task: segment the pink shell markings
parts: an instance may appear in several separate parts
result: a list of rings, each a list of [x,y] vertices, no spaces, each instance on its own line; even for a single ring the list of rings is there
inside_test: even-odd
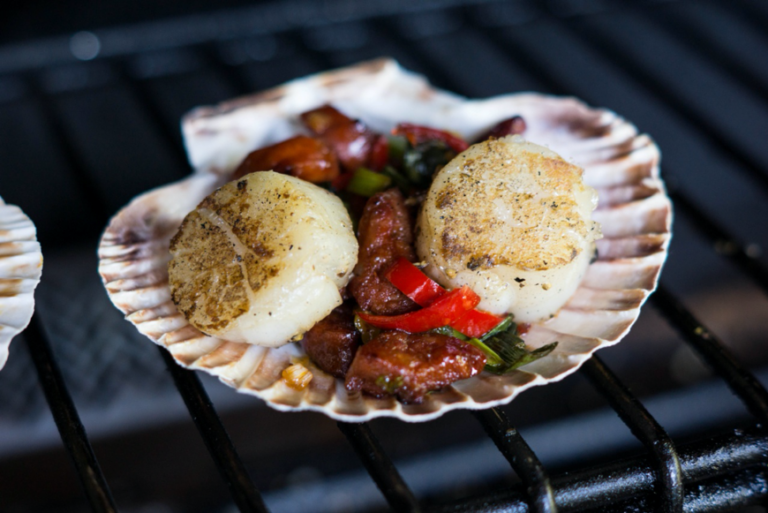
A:
[[[619,343],[635,321],[646,298],[655,289],[671,236],[671,204],[659,176],[659,150],[647,135],[639,134],[634,126],[610,111],[592,108],[575,99],[531,94],[510,94],[484,100],[469,100],[431,87],[422,77],[403,70],[394,61],[383,59],[294,81],[269,91],[192,111],[182,122],[188,156],[195,171],[189,178],[139,196],[115,216],[103,235],[99,249],[99,269],[110,299],[142,333],[169,350],[179,364],[217,376],[236,391],[261,397],[271,407],[285,411],[316,410],[338,420],[360,422],[387,416],[411,422],[427,421],[454,409],[481,409],[507,403],[529,387],[557,381],[576,371],[597,349]],[[605,238],[599,241],[599,258],[589,269],[576,293],[552,319],[533,325],[524,340],[533,348],[558,340],[558,348],[548,356],[503,377],[483,373],[428,396],[422,405],[403,405],[392,399],[383,400],[348,394],[342,383],[310,365],[314,377],[306,389],[298,391],[285,385],[280,372],[297,360],[307,361],[298,343],[272,349],[229,342],[202,334],[187,323],[171,302],[166,272],[169,239],[188,211],[220,185],[251,149],[270,144],[296,134],[295,117],[302,112],[330,102],[352,117],[360,118],[376,130],[387,132],[398,122],[407,121],[456,131],[470,140],[504,118],[519,114],[527,121],[526,139],[551,149],[585,170],[584,181],[598,190],[599,203],[593,217],[600,222]]]
[[[43,259],[34,224],[18,207],[4,203],[0,197],[0,370],[8,359],[8,352],[11,340],[27,327],[34,312],[34,291],[41,278]]]

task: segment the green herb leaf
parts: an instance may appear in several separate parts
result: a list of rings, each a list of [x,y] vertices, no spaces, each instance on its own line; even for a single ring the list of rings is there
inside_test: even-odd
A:
[[[431,183],[433,174],[440,168],[449,162],[456,154],[445,142],[438,140],[428,140],[415,146],[406,150],[403,157],[403,170],[407,178],[415,184],[421,187],[426,187]]]
[[[356,313],[354,317],[354,325],[356,329],[361,335],[362,344],[366,344],[377,337],[381,331],[380,329],[371,325],[366,322]]]
[[[431,330],[431,332],[460,339],[480,349],[487,356],[485,370],[495,374],[504,374],[546,356],[554,350],[558,343],[557,341],[532,351],[528,350],[523,340],[517,333],[517,325],[513,321],[513,316],[511,315],[480,339],[467,337],[450,326],[445,326]]]
[[[383,174],[375,172],[367,168],[361,167],[356,170],[346,189],[349,192],[363,196],[369,197],[379,192],[388,188],[392,182],[392,178]]]
[[[409,191],[412,186],[411,182],[393,167],[387,164],[381,171],[381,173],[391,178],[394,184],[399,188],[405,192]]]
[[[456,338],[463,341],[468,341],[469,337],[456,330],[450,326],[441,326],[443,327],[436,328],[430,331],[433,333],[444,335]]]
[[[559,342],[554,342],[529,352],[525,347],[517,347],[512,351],[508,352],[507,356],[513,353],[516,355],[515,359],[500,365],[486,365],[485,370],[495,374],[505,374],[511,371],[548,355],[556,348]]]
[[[482,336],[480,340],[486,340],[500,333],[508,331],[510,328],[514,327],[516,333],[516,323],[513,322],[514,316],[510,313],[506,318],[495,327]]]
[[[402,136],[388,136],[388,157],[390,161],[398,165],[402,162],[405,153],[410,145],[406,137]]]

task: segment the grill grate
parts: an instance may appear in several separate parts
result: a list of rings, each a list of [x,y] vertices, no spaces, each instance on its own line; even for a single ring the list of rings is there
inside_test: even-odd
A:
[[[142,182],[114,192],[120,182],[93,173],[105,154],[81,144],[83,139],[65,120],[78,101],[53,101],[58,88],[74,87],[87,66],[100,65],[105,84],[118,83],[129,92],[100,85],[106,102],[130,98],[153,130],[141,140],[152,139],[166,172],[156,179],[160,184],[182,176],[186,165],[174,127],[178,114],[163,108],[174,85],[166,82],[164,92],[146,79],[172,65],[206,70],[207,81],[231,96],[274,84],[262,82],[265,68],[274,82],[375,56],[364,42],[371,42],[377,53],[393,54],[403,65],[426,73],[438,86],[478,96],[519,88],[534,88],[560,94],[575,93],[593,103],[601,104],[600,88],[594,91],[541,58],[547,51],[534,48],[540,41],[526,41],[533,20],[579,44],[573,51],[588,62],[599,61],[616,77],[660,109],[720,154],[730,167],[768,194],[767,155],[706,112],[706,94],[689,101],[685,90],[661,73],[618,32],[595,18],[618,11],[630,26],[649,27],[661,37],[680,42],[686,53],[717,70],[716,80],[733,75],[754,92],[763,92],[762,70],[753,70],[746,61],[730,61],[734,48],[706,37],[705,28],[672,7],[659,7],[650,2],[622,7],[623,3],[548,1],[544,9],[533,2],[435,2],[414,9],[405,2],[373,2],[376,7],[349,13],[343,23],[277,23],[256,36],[239,31],[223,43],[220,35],[195,40],[188,32],[163,60],[161,51],[153,61],[149,49],[124,50],[90,63],[74,64],[41,81],[40,75],[18,68],[5,71],[11,77],[23,75],[30,94],[40,104],[43,117],[63,162],[92,216],[95,230],[128,197],[152,184]],[[420,504],[367,424],[338,424],[393,511],[629,511],[723,511],[768,500],[768,483],[763,469],[768,461],[768,438],[760,426],[768,423],[768,394],[759,381],[732,356],[718,337],[703,325],[664,284],[652,297],[654,306],[729,386],[756,419],[756,428],[678,446],[616,375],[596,356],[581,370],[648,451],[648,455],[550,477],[535,453],[499,408],[472,413],[520,478],[522,485],[444,506],[428,507]],[[117,511],[110,489],[98,465],[37,315],[24,335],[53,415],[94,512]],[[179,368],[164,350],[160,350],[176,386],[238,508],[244,512],[268,511],[195,373]],[[680,158],[671,163],[675,206],[699,234],[764,291],[768,291],[768,271],[755,246],[739,242],[757,234],[734,235],[711,209],[702,209],[684,178]],[[750,9],[751,18],[730,20],[738,27],[768,19],[765,9],[751,0],[739,0]],[[479,75],[466,76],[454,60],[461,49],[481,62],[473,68]],[[699,1],[706,13],[721,9],[715,2]],[[594,13],[579,12],[585,5],[594,7]],[[273,18],[285,14],[275,5]]]

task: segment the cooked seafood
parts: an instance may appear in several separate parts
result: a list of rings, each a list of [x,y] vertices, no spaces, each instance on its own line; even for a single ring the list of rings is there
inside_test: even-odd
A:
[[[191,324],[205,333],[234,341],[273,347],[282,345],[308,330],[343,302],[339,290],[347,284],[356,261],[358,247],[348,214],[338,197],[314,185],[294,177],[272,172],[257,172],[228,183],[208,196],[184,220],[169,248],[173,257],[168,267],[172,299]]]
[[[594,189],[582,183],[582,169],[563,160],[552,151],[524,140],[518,135],[476,143],[437,172],[417,221],[417,254],[428,263],[427,273],[444,286],[453,288],[467,285],[482,298],[479,308],[496,314],[513,313],[520,322],[535,322],[554,315],[576,290],[594,253],[594,241],[600,237],[600,226],[589,218],[597,203],[597,195]]]
[[[386,416],[412,422],[430,420],[454,409],[480,409],[507,403],[526,389],[560,379],[575,371],[597,349],[618,343],[636,319],[647,295],[654,289],[670,238],[670,204],[659,176],[659,152],[652,140],[610,111],[591,108],[577,100],[522,93],[472,102],[432,87],[423,78],[402,69],[392,60],[381,60],[301,79],[262,94],[196,110],[183,121],[185,144],[196,174],[181,182],[147,193],[134,201],[114,217],[101,241],[99,270],[111,300],[141,332],[169,351],[180,365],[210,373],[238,391],[265,399],[269,406],[283,411],[316,410],[343,422],[360,422]],[[399,405],[396,401],[376,399],[367,394],[350,394],[337,380],[308,362],[307,354],[298,343],[270,349],[205,335],[190,325],[171,303],[166,271],[170,236],[186,213],[232,173],[253,148],[264,148],[304,132],[314,134],[331,148],[338,141],[361,140],[353,137],[324,138],[312,129],[301,131],[296,121],[306,108],[320,107],[323,102],[343,106],[344,112],[367,122],[379,135],[405,122],[445,130],[465,140],[477,140],[490,131],[498,138],[525,128],[525,138],[552,148],[569,161],[585,167],[585,181],[598,189],[603,207],[594,214],[604,229],[607,239],[600,241],[601,259],[591,265],[574,297],[548,321],[532,323],[522,342],[535,352],[560,342],[548,356],[501,375],[483,372],[429,393],[420,404]],[[366,195],[402,185],[401,177],[416,182],[431,180],[430,166],[448,164],[440,161],[448,149],[456,151],[451,137],[437,137],[446,144],[421,148],[421,135],[435,131],[403,132],[413,150],[408,169],[397,166],[407,159],[390,162],[402,176],[391,173],[377,156],[387,158],[378,135],[369,151],[369,173],[361,173],[361,183],[355,184],[359,168],[348,162],[330,187]],[[423,307],[408,316],[436,308],[425,300],[454,294],[425,280],[417,262],[408,262],[399,289]],[[363,329],[364,340],[376,340],[375,330]],[[608,300],[616,296],[634,298],[620,304]],[[358,213],[363,207],[350,200],[351,211]],[[650,236],[660,244],[640,244]],[[374,387],[379,376],[370,373]],[[449,328],[441,333],[455,336]],[[473,323],[457,322],[461,328]],[[381,381],[385,389],[394,384]],[[509,333],[499,339],[515,338]]]

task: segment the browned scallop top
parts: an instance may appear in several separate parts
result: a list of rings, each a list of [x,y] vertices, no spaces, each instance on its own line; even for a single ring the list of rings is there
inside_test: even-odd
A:
[[[252,295],[268,285],[269,281],[275,277],[283,266],[280,257],[288,251],[283,242],[287,222],[294,214],[294,203],[302,200],[302,195],[288,184],[255,194],[249,176],[227,184],[202,201],[196,209],[186,216],[178,232],[171,241],[170,248],[173,258],[169,264],[169,277],[172,299],[179,309],[193,325],[205,332],[213,332],[224,329],[236,318],[249,310]]]
[[[531,151],[529,144],[510,143],[508,138],[479,143],[460,155],[439,172],[431,189],[422,216],[427,216],[429,222],[420,224],[420,237],[431,237],[433,242],[429,244],[432,253],[446,262],[447,267],[455,269],[486,269],[499,265],[514,266],[523,270],[545,270],[567,264],[579,254],[582,240],[587,236],[588,227],[580,213],[575,192],[584,190],[581,181],[582,170],[550,152]]]

